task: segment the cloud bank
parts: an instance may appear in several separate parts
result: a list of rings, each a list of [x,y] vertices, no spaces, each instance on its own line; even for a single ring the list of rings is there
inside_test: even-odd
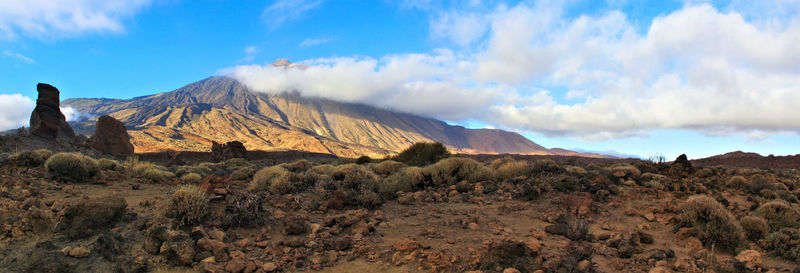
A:
[[[287,91],[348,102],[366,103],[402,111],[452,120],[472,119],[503,127],[540,133],[550,136],[566,136],[586,140],[602,140],[643,135],[654,129],[689,129],[712,135],[743,135],[756,139],[784,133],[798,133],[800,126],[800,56],[796,47],[800,42],[800,18],[794,13],[773,18],[758,17],[750,10],[737,10],[737,4],[720,9],[707,4],[689,4],[679,9],[655,18],[642,30],[627,13],[613,10],[595,16],[566,14],[567,6],[554,1],[525,2],[512,6],[498,5],[485,12],[450,10],[437,12],[448,15],[431,20],[431,36],[451,40],[460,49],[439,49],[429,53],[391,55],[378,58],[359,57],[325,58],[301,61],[310,68],[284,70],[265,65],[247,65],[230,68],[223,71],[241,81],[253,90],[272,93]]]
[[[22,35],[44,38],[70,36],[90,32],[123,32],[124,28],[121,21],[137,12],[143,7],[150,4],[151,0],[116,0],[112,1],[104,0],[2,0],[0,4],[0,37],[13,38]]]

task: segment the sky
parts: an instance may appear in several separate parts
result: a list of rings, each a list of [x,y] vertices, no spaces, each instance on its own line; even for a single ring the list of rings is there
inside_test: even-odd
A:
[[[726,1],[668,0],[654,1],[592,0],[493,1],[489,0],[436,1],[430,0],[365,1],[303,0],[250,1],[246,0],[0,0],[0,131],[26,125],[36,97],[35,83],[47,82],[61,89],[62,99],[84,97],[128,98],[169,91],[216,74],[234,77],[254,91],[271,93],[294,91],[306,96],[367,104],[398,111],[433,117],[472,128],[496,128],[519,132],[542,146],[647,158],[659,154],[671,159],[683,153],[694,159],[737,150],[778,155],[800,155],[800,0]],[[306,69],[278,69],[269,64],[280,58],[307,65]],[[79,119],[83,114],[65,107],[67,119]]]

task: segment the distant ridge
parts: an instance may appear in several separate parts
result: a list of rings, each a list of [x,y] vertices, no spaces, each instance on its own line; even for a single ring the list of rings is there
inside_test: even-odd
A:
[[[379,156],[395,153],[416,142],[425,141],[438,141],[455,151],[463,153],[566,155],[577,155],[577,153],[561,149],[547,149],[516,133],[494,129],[471,129],[451,125],[435,119],[410,114],[400,113],[360,104],[342,103],[320,98],[306,98],[293,93],[271,94],[252,92],[239,82],[231,78],[217,76],[192,83],[173,91],[129,99],[67,99],[62,103],[93,116],[109,115],[121,120],[128,128],[137,153],[170,150],[197,151],[209,151],[211,141],[224,142],[235,140],[241,141],[250,150],[297,150],[351,157],[362,155]],[[94,120],[88,120],[73,126],[78,132],[92,134]],[[283,66],[291,66],[285,63],[278,63]]]
[[[800,169],[800,155],[775,156],[771,155],[765,156],[756,153],[737,151],[700,159],[692,160],[693,164],[706,167],[715,166],[721,166],[747,168],[768,168],[791,169]]]

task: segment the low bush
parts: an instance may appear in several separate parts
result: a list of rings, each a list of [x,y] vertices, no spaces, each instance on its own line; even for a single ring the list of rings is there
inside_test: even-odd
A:
[[[279,165],[289,171],[297,173],[304,172],[311,168],[314,164],[305,159],[301,159],[291,163],[287,163],[281,164]]]
[[[631,165],[618,165],[610,168],[610,172],[613,176],[618,178],[633,179],[638,179],[641,174],[641,171],[637,168]]]
[[[249,180],[253,177],[257,170],[253,167],[240,167],[231,173],[230,178],[232,180]]]
[[[24,151],[16,153],[8,157],[8,161],[18,166],[25,167],[37,167],[42,165],[48,159],[53,155],[52,151],[45,149],[39,149],[37,150],[29,151]]]
[[[772,230],[775,231],[785,228],[800,228],[800,211],[790,206],[790,204],[781,200],[773,200],[762,205],[757,209],[755,210],[754,215],[758,216],[766,220]]]
[[[564,236],[573,241],[583,241],[591,239],[589,231],[590,226],[588,222],[571,214],[560,214],[556,219],[554,224],[544,228],[547,233]]]
[[[757,241],[765,236],[770,233],[770,227],[765,219],[755,216],[745,216],[740,219],[740,223],[744,232],[749,239],[753,241]]]
[[[464,180],[473,183],[490,180],[493,176],[492,172],[489,168],[474,160],[466,158],[452,157],[440,161],[424,168],[424,174],[430,178],[430,182],[435,186],[449,185],[453,185]]]
[[[270,166],[262,169],[255,173],[249,185],[251,190],[261,191],[265,191],[270,190],[271,185],[276,181],[288,180],[289,171],[282,167],[278,166]]]
[[[748,182],[744,177],[736,175],[731,177],[726,184],[726,187],[736,189],[744,189],[748,186]]]
[[[712,198],[704,195],[696,195],[691,197],[677,209],[681,212],[677,217],[677,224],[674,231],[684,227],[693,227],[695,230],[695,236],[707,247],[713,245],[718,249],[728,251],[734,251],[744,240],[744,233],[741,227],[729,211],[725,209],[722,205]]]
[[[123,165],[118,161],[112,159],[102,158],[97,160],[98,165],[100,169],[105,170],[107,170],[118,171],[123,169]]]
[[[247,159],[241,158],[232,158],[227,160],[223,162],[223,164],[225,168],[230,169],[236,169],[236,168],[252,166],[252,165]]]
[[[267,218],[268,213],[267,209],[264,205],[264,201],[266,198],[264,193],[257,193],[239,192],[229,196],[223,216],[223,225],[227,227],[236,226],[236,227],[245,226],[253,226],[265,223]]]
[[[323,165],[319,165],[311,167],[307,172],[319,175],[332,175],[337,169],[337,167],[333,165],[329,164],[321,164]]]
[[[372,161],[372,160],[369,156],[363,155],[365,156],[361,156],[356,159],[356,164],[362,165],[364,164],[371,163]]]
[[[176,176],[172,173],[161,169],[155,168],[148,168],[150,169],[145,169],[138,175],[142,178],[157,183],[166,181],[166,180],[174,178]]]
[[[59,153],[52,156],[46,161],[45,166],[48,176],[49,176],[56,180],[64,182],[84,182],[93,178],[99,170],[97,161],[91,158],[78,153]]]
[[[182,182],[186,184],[191,184],[195,185],[199,184],[202,180],[202,176],[200,174],[194,173],[187,173],[180,177],[181,181]]]
[[[502,269],[507,268],[514,268],[522,272],[534,272],[537,268],[534,267],[534,262],[539,253],[535,252],[523,242],[508,240],[490,242],[484,249],[486,249],[480,254],[479,259],[478,269],[490,272],[495,272],[498,268]]]
[[[437,162],[449,156],[449,153],[444,145],[440,143],[429,143],[419,142],[421,143],[416,143],[411,146],[392,158],[393,160],[414,166],[426,166]]]
[[[787,259],[796,263],[800,263],[800,243],[800,229],[784,228],[767,236],[762,242],[762,247],[774,255]]]
[[[546,176],[553,175],[562,174],[567,171],[554,161],[550,159],[544,159],[534,162],[531,172],[533,176]]]
[[[373,170],[376,174],[388,176],[406,167],[406,165],[400,162],[399,162],[392,160],[385,160],[373,166]]]
[[[751,177],[746,186],[747,190],[754,194],[760,194],[764,190],[770,190],[774,189],[773,182],[763,175],[758,174]]]
[[[511,161],[503,164],[499,166],[495,169],[495,173],[498,180],[510,180],[517,177],[524,176],[528,176],[531,174],[532,166],[529,161]]]
[[[531,201],[536,200],[544,193],[552,189],[549,184],[545,183],[538,179],[528,179],[523,182],[517,185],[512,192],[512,197],[515,199],[525,201]]]
[[[570,174],[577,175],[582,175],[587,173],[587,172],[584,168],[577,166],[566,166],[565,169],[566,172]]]
[[[422,167],[407,167],[390,175],[379,183],[378,188],[379,192],[391,196],[398,191],[407,192],[411,192],[415,190],[420,189],[424,186],[425,178]]]
[[[169,218],[176,220],[178,224],[182,226],[199,224],[208,214],[208,198],[204,192],[194,185],[181,185],[172,193],[166,203],[164,211],[164,215]]]
[[[340,181],[343,188],[345,189],[365,191],[376,191],[380,180],[378,176],[362,165],[352,164],[346,164],[338,167],[336,171],[332,174],[332,178],[337,181]]]

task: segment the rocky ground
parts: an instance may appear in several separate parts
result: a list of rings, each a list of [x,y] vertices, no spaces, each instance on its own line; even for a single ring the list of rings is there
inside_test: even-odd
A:
[[[68,162],[90,162],[85,165],[63,163],[71,171],[63,172],[51,151],[22,151],[0,155],[0,272],[506,272],[800,272],[800,205],[800,171],[788,169],[758,169],[718,167],[695,167],[680,158],[671,164],[642,161],[555,161],[532,157],[518,159],[490,156],[474,159],[452,157],[427,166],[416,167],[393,161],[334,159],[288,161],[232,159],[220,162],[163,166],[132,158],[116,161],[93,155],[94,159],[73,155]]]

